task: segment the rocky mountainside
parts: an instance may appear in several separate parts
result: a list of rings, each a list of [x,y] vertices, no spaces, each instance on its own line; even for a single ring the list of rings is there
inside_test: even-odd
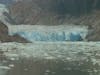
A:
[[[23,1],[19,1],[15,3],[10,7],[11,13],[11,14],[17,23],[18,22],[20,24],[47,24],[45,25],[50,24],[55,24],[57,25],[63,23],[63,20],[66,18],[70,18],[65,16],[68,15],[74,16],[79,18],[80,16],[85,14],[89,14],[95,10],[98,10],[100,7],[100,1],[98,0],[54,0],[56,1],[52,0],[27,0],[29,1],[25,0],[21,0]]]

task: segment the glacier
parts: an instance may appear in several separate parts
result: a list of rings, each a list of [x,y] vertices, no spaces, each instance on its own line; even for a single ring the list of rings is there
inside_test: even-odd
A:
[[[71,25],[73,26],[69,25],[70,26],[66,25],[52,26],[38,25],[10,25],[8,26],[9,30],[9,35],[13,35],[18,34],[28,40],[32,42],[37,41],[46,41],[50,42],[65,41],[80,41],[84,40],[88,32],[87,27],[83,26],[85,27],[79,26]]]

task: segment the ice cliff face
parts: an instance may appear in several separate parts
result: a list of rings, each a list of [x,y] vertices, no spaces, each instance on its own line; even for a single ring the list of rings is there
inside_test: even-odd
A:
[[[80,26],[70,25],[71,26],[66,25],[52,26],[38,25],[33,25],[35,26],[29,25],[10,25],[8,26],[9,30],[9,34],[11,35],[16,34],[18,34],[23,37],[32,42],[37,41],[53,41],[51,42],[58,41],[82,41],[83,38],[84,40],[86,36],[88,32],[88,31],[86,26],[82,26],[84,27]]]

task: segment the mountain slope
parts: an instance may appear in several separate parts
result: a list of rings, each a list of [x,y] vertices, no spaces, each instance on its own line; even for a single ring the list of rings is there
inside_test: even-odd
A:
[[[70,15],[73,16],[78,17],[82,15],[87,14],[89,13],[89,15],[92,11],[97,10],[100,8],[100,1],[98,0],[27,0],[29,1],[25,0],[21,0],[23,1],[19,1],[15,3],[10,7],[10,11],[11,11],[10,13],[18,24],[47,24],[45,25],[50,24],[54,24],[59,25],[57,24],[62,24],[64,19],[65,19],[66,15]]]

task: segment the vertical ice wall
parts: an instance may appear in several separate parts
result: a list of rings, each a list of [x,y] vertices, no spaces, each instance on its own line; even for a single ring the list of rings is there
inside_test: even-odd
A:
[[[23,37],[27,39],[28,39],[28,40],[33,42],[34,41],[54,41],[52,42],[57,41],[80,41],[84,40],[88,32],[88,30],[86,26],[82,26],[72,25],[66,25],[52,26],[38,25],[12,25],[8,26],[9,28],[9,34],[11,35],[18,34]]]

